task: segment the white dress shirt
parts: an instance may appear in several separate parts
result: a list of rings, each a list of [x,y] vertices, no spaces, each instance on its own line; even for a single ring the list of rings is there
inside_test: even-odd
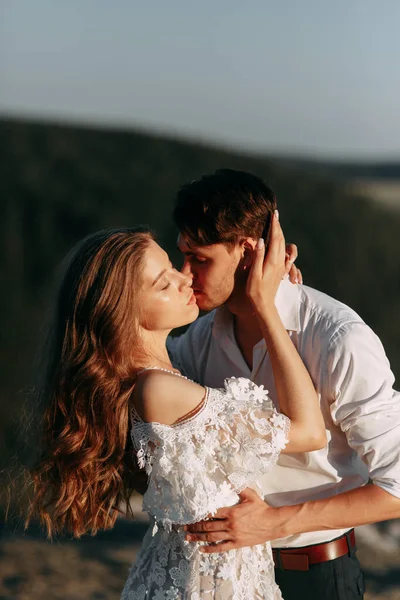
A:
[[[323,449],[307,453],[281,454],[277,465],[264,479],[263,486],[267,503],[274,506],[290,505],[331,496],[366,484],[369,480],[400,499],[400,394],[393,390],[394,377],[380,340],[352,309],[330,297],[310,287],[292,284],[285,279],[279,288],[276,303],[281,318],[312,378],[320,399],[327,430],[328,445]],[[230,376],[247,377],[269,390],[270,396],[279,408],[271,364],[263,339],[253,347],[253,369],[249,368],[235,340],[232,315],[224,306],[199,319],[179,338],[170,338],[168,345],[174,364],[193,380],[210,387],[222,387],[225,378]],[[298,547],[328,541],[345,533],[345,529],[303,533],[273,541],[273,547]]]

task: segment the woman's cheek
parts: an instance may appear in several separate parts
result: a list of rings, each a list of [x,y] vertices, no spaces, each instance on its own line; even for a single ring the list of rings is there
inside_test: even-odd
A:
[[[162,294],[158,300],[161,302],[165,305],[171,302],[171,294],[168,292],[164,292],[166,293]]]

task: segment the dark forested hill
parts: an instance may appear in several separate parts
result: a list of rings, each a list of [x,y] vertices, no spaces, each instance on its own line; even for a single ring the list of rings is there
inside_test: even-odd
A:
[[[311,173],[323,173],[329,176],[338,177],[344,180],[361,180],[366,179],[371,180],[400,181],[400,159],[396,161],[368,160],[356,162],[352,161],[323,160],[293,157],[279,157],[279,164],[284,165]]]
[[[174,253],[176,235],[170,218],[175,192],[182,183],[221,167],[239,168],[251,171],[267,179],[277,194],[282,223],[288,240],[296,242],[299,247],[299,261],[306,283],[321,289],[354,307],[375,330],[383,341],[395,372],[400,376],[400,321],[398,314],[400,283],[400,265],[398,247],[400,232],[400,214],[386,210],[371,202],[346,192],[341,183],[325,174],[314,175],[307,169],[272,160],[264,160],[198,145],[140,133],[23,122],[2,119],[0,123],[0,286],[1,327],[0,332],[0,435],[11,449],[24,387],[32,381],[31,365],[56,265],[76,239],[100,228],[143,223],[151,224],[168,250]]]

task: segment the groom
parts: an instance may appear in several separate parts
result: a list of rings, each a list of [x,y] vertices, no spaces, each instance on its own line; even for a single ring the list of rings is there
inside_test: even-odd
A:
[[[272,541],[276,578],[285,600],[350,600],[363,598],[364,583],[356,553],[353,527],[364,524],[400,517],[400,395],[392,389],[394,378],[380,340],[353,310],[319,291],[283,280],[277,295],[276,303],[285,326],[312,377],[320,398],[328,436],[328,447],[318,451],[281,456],[277,465],[263,480],[265,503],[251,490],[243,491],[240,505],[223,509],[216,514],[217,520],[202,522],[188,527],[187,540],[219,543],[204,546],[204,552],[218,552]],[[270,360],[257,322],[245,294],[245,283],[254,248],[276,206],[273,192],[261,179],[248,173],[224,169],[183,186],[178,195],[173,217],[180,231],[178,246],[184,256],[183,272],[193,275],[193,287],[199,308],[210,312],[192,325],[184,335],[171,342],[170,349],[173,362],[194,380],[211,387],[222,387],[227,376],[248,377],[267,388],[273,400],[277,400]],[[241,259],[235,260],[234,246],[239,246]]]

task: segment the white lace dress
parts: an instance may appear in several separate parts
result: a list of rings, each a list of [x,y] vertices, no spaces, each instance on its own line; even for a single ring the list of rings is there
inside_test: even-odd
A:
[[[236,504],[239,500],[238,493],[248,486],[262,494],[256,482],[275,464],[280,452],[285,446],[290,425],[289,419],[276,411],[266,391],[245,378],[233,378],[225,380],[225,389],[206,389],[206,397],[200,410],[192,418],[171,426],[155,423],[144,423],[133,413],[132,439],[137,452],[140,467],[145,469],[149,476],[149,485],[143,499],[143,509],[151,515],[155,523],[147,533],[124,588],[121,600],[262,600],[278,600],[282,597],[274,578],[274,568],[270,543],[209,555],[199,553],[200,543],[186,542],[182,525],[205,519],[222,507]]]

